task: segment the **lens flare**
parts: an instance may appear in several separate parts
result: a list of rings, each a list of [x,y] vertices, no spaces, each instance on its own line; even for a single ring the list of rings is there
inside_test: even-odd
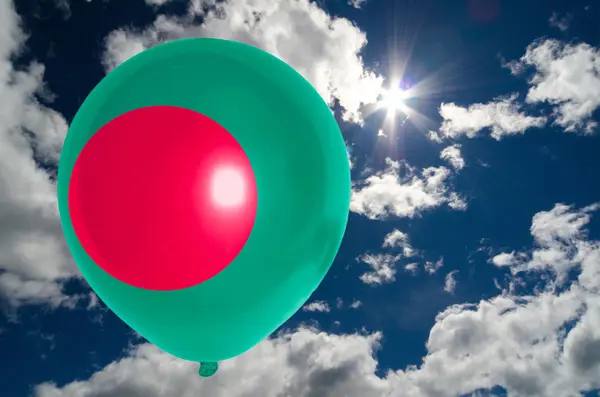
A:
[[[393,113],[400,111],[404,112],[406,110],[406,106],[404,102],[407,97],[407,92],[399,88],[392,88],[384,93],[382,98],[380,102],[380,107],[387,109],[388,114]]]

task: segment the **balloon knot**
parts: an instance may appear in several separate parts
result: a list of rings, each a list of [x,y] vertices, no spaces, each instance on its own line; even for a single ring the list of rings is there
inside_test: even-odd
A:
[[[218,368],[218,363],[214,362],[201,362],[200,365],[199,371],[199,375],[202,377],[209,377],[213,375],[217,372]]]

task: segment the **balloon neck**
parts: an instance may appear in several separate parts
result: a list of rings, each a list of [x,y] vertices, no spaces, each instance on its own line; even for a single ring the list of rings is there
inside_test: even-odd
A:
[[[214,362],[201,362],[200,365],[199,371],[199,375],[202,377],[209,377],[213,375],[217,372],[218,368],[218,363]]]

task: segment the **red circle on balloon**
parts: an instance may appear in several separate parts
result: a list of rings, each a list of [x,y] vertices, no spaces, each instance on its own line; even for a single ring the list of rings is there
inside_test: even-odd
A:
[[[250,162],[241,146],[232,135],[215,121],[192,110],[171,106],[153,106],[136,109],[116,117],[95,133],[85,145],[75,163],[69,187],[69,208],[74,230],[83,248],[95,263],[110,275],[129,285],[150,290],[174,290],[194,286],[216,275],[231,263],[243,248],[253,228],[257,206],[256,182]]]

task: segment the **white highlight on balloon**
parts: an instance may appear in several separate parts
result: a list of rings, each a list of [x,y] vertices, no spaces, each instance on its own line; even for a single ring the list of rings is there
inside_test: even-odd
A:
[[[246,193],[246,182],[242,172],[238,169],[231,167],[226,168],[220,168],[215,171],[212,178],[211,191],[213,200],[219,205],[225,207],[235,207],[240,205],[244,202]]]

